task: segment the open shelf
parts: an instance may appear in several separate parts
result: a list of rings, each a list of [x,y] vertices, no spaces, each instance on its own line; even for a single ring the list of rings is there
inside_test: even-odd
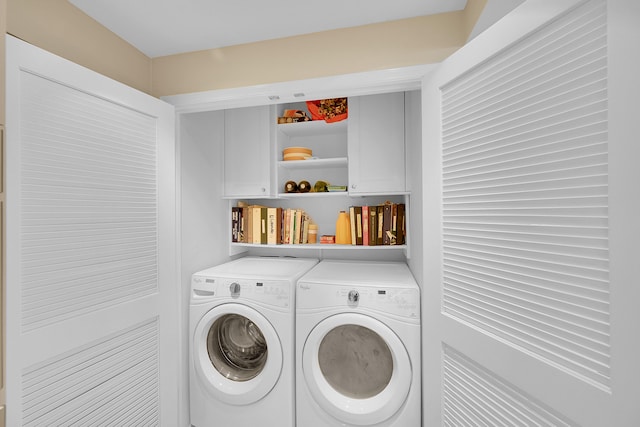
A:
[[[348,119],[333,123],[327,123],[322,120],[316,120],[304,122],[277,124],[278,130],[291,137],[296,137],[312,135],[346,134]]]
[[[278,166],[284,169],[304,169],[327,168],[346,168],[348,163],[347,157],[335,157],[337,158],[315,159],[301,160],[279,161]]]
[[[357,245],[333,244],[278,244],[278,245],[239,243],[230,243],[231,246],[235,247],[258,248],[283,249],[319,250],[317,249],[326,250],[407,250],[407,245],[375,245],[371,246]]]
[[[348,191],[343,191],[341,192],[319,192],[297,193],[279,193],[277,198],[284,199],[291,199],[300,198],[304,199],[311,198],[311,199],[316,198],[325,198],[344,197],[348,197],[349,195]]]

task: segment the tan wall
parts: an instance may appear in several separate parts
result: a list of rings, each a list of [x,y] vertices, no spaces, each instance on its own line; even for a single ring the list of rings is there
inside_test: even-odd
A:
[[[320,77],[438,62],[443,60],[464,44],[466,38],[465,11],[381,23],[228,47],[154,58],[153,65],[152,92],[154,96],[170,95]]]
[[[464,11],[463,22],[464,28],[465,40],[469,40],[468,39],[476,24],[480,16],[486,5],[488,0],[468,0],[466,7]]]
[[[7,32],[28,42],[123,83],[147,93],[151,93],[151,62],[149,58],[65,0],[2,0],[7,2]]]
[[[468,0],[467,7],[462,11],[408,19],[267,41],[150,59],[65,0],[1,0],[7,3],[7,32],[45,49],[144,92],[159,96],[261,84],[407,66],[441,61],[464,44],[487,0]]]
[[[5,44],[6,22],[6,0],[0,0],[0,125],[4,125],[5,121]]]
[[[488,0],[468,0],[466,8],[462,11],[375,24],[247,44],[162,57],[152,58],[152,94],[157,97],[176,94],[256,85],[408,66],[442,61],[465,43]]]

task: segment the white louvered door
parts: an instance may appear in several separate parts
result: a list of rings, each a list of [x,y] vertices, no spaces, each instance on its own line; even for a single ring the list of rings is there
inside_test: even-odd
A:
[[[178,295],[175,259],[175,197],[174,110],[169,105],[14,38],[7,37],[7,189],[7,282],[6,331],[7,343],[7,425],[44,426],[175,426],[177,422],[177,385]]]
[[[424,426],[640,426],[640,338],[639,282],[640,238],[640,184],[637,106],[640,66],[636,45],[640,40],[640,7],[634,1],[529,1],[448,59],[424,84],[425,247],[424,319]]]

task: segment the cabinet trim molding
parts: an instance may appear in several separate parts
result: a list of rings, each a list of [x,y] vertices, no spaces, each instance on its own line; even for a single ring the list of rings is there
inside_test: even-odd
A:
[[[347,97],[394,92],[408,91],[420,89],[422,85],[422,79],[436,68],[439,64],[424,64],[407,67],[302,80],[244,87],[224,89],[186,94],[160,97],[165,101],[175,106],[177,113],[184,113],[208,111],[242,107],[298,102],[305,99],[317,99],[330,98],[338,96]],[[299,97],[300,92],[305,94],[304,98]]]

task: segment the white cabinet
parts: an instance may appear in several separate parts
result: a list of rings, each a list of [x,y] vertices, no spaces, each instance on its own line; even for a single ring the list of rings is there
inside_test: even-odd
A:
[[[349,99],[348,151],[349,167],[349,193],[354,194],[390,194],[406,192],[405,155],[405,99],[404,92],[396,93],[362,96]]]
[[[264,198],[245,196],[236,197],[248,203],[271,207],[300,208],[306,211],[319,228],[318,235],[335,234],[335,221],[340,211],[355,206],[381,206],[386,202],[406,207],[408,231],[410,197],[406,187],[405,94],[402,92],[349,98],[349,118],[340,122],[330,123],[319,121],[277,124],[276,116],[281,116],[285,109],[305,110],[304,102],[270,106],[272,113],[271,127],[273,160],[271,167],[273,197]],[[401,244],[335,245],[320,244],[312,245],[264,245],[244,243],[231,243],[235,249],[245,246],[253,250],[294,249],[324,249],[391,250],[404,249],[407,257],[408,244],[404,240]],[[331,192],[287,193],[284,186],[289,180],[297,184],[307,180],[312,188],[317,181],[323,181],[336,186],[345,186],[349,191]],[[290,147],[304,147],[312,149],[312,158],[305,160],[283,160],[283,150]],[[245,157],[248,148],[243,148],[240,154]]]
[[[271,125],[274,119],[269,106],[252,107],[225,110],[224,170],[224,197],[246,197],[261,198],[273,195],[271,172],[271,166],[273,161],[272,150],[272,138]]]

